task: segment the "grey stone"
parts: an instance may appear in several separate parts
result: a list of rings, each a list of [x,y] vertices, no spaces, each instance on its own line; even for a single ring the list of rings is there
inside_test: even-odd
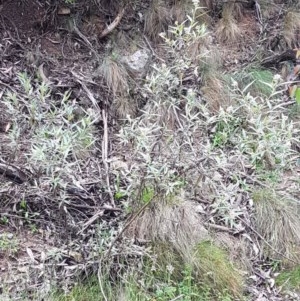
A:
[[[150,62],[150,58],[149,51],[145,49],[141,49],[139,50],[138,50],[132,54],[127,56],[124,56],[121,61],[125,65],[129,72],[133,74],[135,76],[140,76],[144,74],[145,73]]]

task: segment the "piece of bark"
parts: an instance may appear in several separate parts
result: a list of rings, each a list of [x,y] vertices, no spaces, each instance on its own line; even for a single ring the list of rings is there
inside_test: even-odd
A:
[[[13,166],[9,164],[6,164],[0,163],[0,176],[1,176],[6,179],[17,184],[23,184],[23,183],[28,181],[29,179],[28,175],[24,172],[18,168]]]

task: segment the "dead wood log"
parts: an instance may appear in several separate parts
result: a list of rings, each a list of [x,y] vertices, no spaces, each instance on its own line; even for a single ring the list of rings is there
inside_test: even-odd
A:
[[[296,62],[296,50],[288,50],[280,54],[276,54],[266,58],[261,61],[261,65],[264,67],[268,68],[273,67],[278,67],[278,66],[281,62],[288,61],[293,61],[294,65]]]

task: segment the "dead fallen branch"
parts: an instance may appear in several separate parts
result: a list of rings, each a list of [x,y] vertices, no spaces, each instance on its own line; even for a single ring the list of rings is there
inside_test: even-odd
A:
[[[125,8],[123,8],[117,15],[113,22],[109,25],[103,30],[99,37],[102,38],[103,38],[113,31],[118,25],[120,22],[125,12]]]

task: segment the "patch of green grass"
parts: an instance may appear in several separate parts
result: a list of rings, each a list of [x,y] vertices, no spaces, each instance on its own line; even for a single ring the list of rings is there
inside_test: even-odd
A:
[[[195,255],[196,261],[195,259],[194,264],[196,269],[197,267],[199,280],[203,285],[205,287],[209,287],[216,295],[221,294],[227,293],[233,296],[241,297],[243,282],[242,278],[239,272],[233,265],[229,260],[227,254],[224,250],[220,248],[210,241],[204,241],[197,246]]]
[[[225,118],[217,123],[214,135],[212,141],[213,147],[223,147],[230,144],[231,139],[236,131],[236,130],[240,128],[240,124],[241,122],[239,119],[232,116],[227,116],[227,118]]]
[[[293,269],[284,271],[276,278],[276,284],[285,288],[290,289],[300,289],[300,266],[298,266]]]
[[[152,300],[161,301],[169,301],[178,298],[178,300],[187,301],[230,301],[234,299],[227,293],[225,292],[215,295],[208,286],[200,286],[195,280],[191,269],[187,267],[183,267],[181,279],[177,279],[172,276],[172,270],[170,266],[165,270],[163,278],[155,277],[155,273],[154,271],[137,275],[138,274],[132,275],[122,281],[122,285],[119,283],[115,283],[115,286],[106,285],[102,291],[96,278],[93,278],[89,281],[85,283],[76,285],[71,291],[70,293],[65,294],[58,292],[53,293],[53,294],[44,300],[48,301],[103,301],[107,300],[138,301],[148,301]],[[104,291],[105,297],[102,295]]]
[[[145,187],[142,192],[141,199],[142,203],[148,203],[154,198],[155,192],[153,188],[149,187]]]
[[[11,255],[15,254],[18,250],[19,247],[18,242],[13,236],[13,234],[5,233],[4,233],[0,235],[0,256],[3,255]]]
[[[241,89],[244,90],[245,88],[245,94],[249,92],[253,95],[255,96],[257,95],[265,97],[270,97],[271,93],[273,92],[272,87],[272,83],[274,75],[268,70],[253,68],[254,69],[245,70],[241,71],[232,75],[232,78],[238,82]]]
[[[45,300],[49,301],[100,301],[105,300],[101,291],[101,289],[98,281],[96,277],[91,277],[90,279],[82,283],[76,285],[70,292],[66,294],[58,291],[54,293]],[[106,293],[107,294],[112,291],[110,285],[107,285],[105,289]],[[108,297],[112,297],[111,294],[110,296],[106,296]],[[109,298],[109,300],[114,300],[110,298]],[[105,283],[108,284],[108,282]]]
[[[289,116],[291,119],[295,119],[295,120],[300,118],[300,104],[296,103],[290,107],[289,110]]]

